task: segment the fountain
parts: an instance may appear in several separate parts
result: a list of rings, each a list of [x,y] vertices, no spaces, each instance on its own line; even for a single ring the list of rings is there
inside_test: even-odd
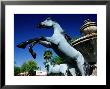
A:
[[[73,40],[71,41],[71,45],[82,53],[86,61],[91,64],[96,64],[97,62],[97,27],[96,22],[93,22],[88,19],[84,21],[84,25],[83,26],[82,25],[80,29],[81,37],[75,40]]]

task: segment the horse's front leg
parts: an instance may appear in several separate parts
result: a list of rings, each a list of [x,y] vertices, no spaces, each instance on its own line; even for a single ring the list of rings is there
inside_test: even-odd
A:
[[[51,42],[40,40],[38,43],[42,45],[47,48],[51,48]]]
[[[35,44],[39,42],[35,41],[30,44],[28,50],[29,48],[29,51],[34,59],[36,58],[36,53],[32,50],[34,49],[32,49]]]
[[[36,41],[32,42],[30,46],[29,47],[29,51],[34,59],[36,58],[36,53],[32,50],[34,49],[32,49],[35,44],[38,43],[44,46],[45,47],[50,48],[51,47],[51,43],[47,41],[39,40],[39,42]]]
[[[26,48],[27,45],[33,43],[31,42],[35,42],[36,40],[36,44],[41,38],[42,37],[38,38],[30,39],[20,43],[20,44],[17,45],[18,48],[24,48],[22,49]]]
[[[29,51],[35,60],[36,56],[36,53],[32,50],[34,49],[32,49],[35,44],[38,43],[44,46],[49,48],[51,45],[51,43],[47,41],[49,40],[48,36],[47,38],[42,36],[41,37],[28,40],[21,43],[16,46],[19,48],[23,48],[23,49],[29,44],[30,44],[29,47]]]
[[[25,41],[20,43],[20,44],[17,45],[18,48],[24,48],[22,49],[26,48],[27,45],[32,43],[33,42],[37,43],[38,42],[40,41],[38,40],[46,40],[46,38],[42,36],[42,37],[31,39]]]
[[[22,42],[16,46],[19,48],[24,48],[22,49],[26,48],[27,45],[32,43],[33,42],[37,43],[38,42],[41,40],[45,41],[43,40],[48,41],[49,41],[49,38],[51,37],[46,37],[40,36],[42,37],[31,39],[30,39],[26,41]]]

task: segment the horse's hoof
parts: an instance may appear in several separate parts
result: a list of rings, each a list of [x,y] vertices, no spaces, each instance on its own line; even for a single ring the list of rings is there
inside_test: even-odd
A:
[[[26,43],[24,42],[21,43],[16,46],[19,48],[24,48],[22,49],[26,48]]]
[[[33,51],[32,55],[35,60],[36,57],[36,53],[34,52]]]

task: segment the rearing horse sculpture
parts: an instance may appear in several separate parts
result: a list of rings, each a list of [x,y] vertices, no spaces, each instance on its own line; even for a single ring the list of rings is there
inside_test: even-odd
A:
[[[38,26],[40,28],[49,28],[47,27],[53,28],[54,32],[54,34],[50,37],[43,37],[31,39],[21,43],[18,45],[16,46],[20,48],[24,48],[29,44],[30,44],[29,47],[29,51],[35,59],[36,55],[35,53],[32,49],[33,46],[37,43],[38,43],[46,47],[51,48],[57,53],[55,54],[59,54],[57,55],[64,59],[65,63],[70,64],[74,61],[76,63],[77,67],[77,68],[83,77],[84,75],[85,77],[84,64],[84,58],[82,54],[69,44],[68,40],[70,38],[66,35],[65,37],[64,31],[61,27],[57,22],[53,21],[52,20],[51,18],[47,18],[45,21],[41,22]],[[66,39],[67,36],[68,39]],[[73,64],[74,66],[74,63]]]

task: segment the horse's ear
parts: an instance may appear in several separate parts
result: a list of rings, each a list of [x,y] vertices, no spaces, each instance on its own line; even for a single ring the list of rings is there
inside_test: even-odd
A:
[[[51,17],[48,17],[47,20],[52,20]]]

